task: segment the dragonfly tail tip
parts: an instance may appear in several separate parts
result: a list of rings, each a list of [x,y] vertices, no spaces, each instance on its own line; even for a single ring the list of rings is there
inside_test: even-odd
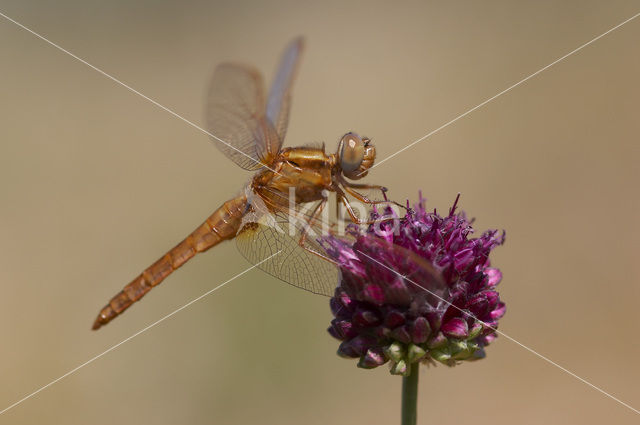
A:
[[[97,330],[102,327],[102,324],[99,316],[94,322],[92,326],[92,330]]]

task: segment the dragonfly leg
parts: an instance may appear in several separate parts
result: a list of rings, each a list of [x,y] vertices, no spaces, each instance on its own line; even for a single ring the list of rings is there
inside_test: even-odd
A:
[[[383,190],[384,197],[385,195],[385,200],[381,201],[375,201],[371,200],[364,195],[360,193],[353,189],[353,186],[349,186],[345,184],[341,185],[345,191],[359,201],[370,205],[391,204],[395,205],[401,208],[406,210],[407,207],[399,203],[392,200],[388,200],[384,191]],[[368,187],[368,185],[359,185],[363,187],[374,188],[378,188],[387,189],[380,186],[373,186]]]
[[[352,222],[358,225],[367,225],[376,223],[380,222],[389,221],[393,220],[394,218],[381,219],[367,220],[363,220],[358,217],[353,208],[353,207],[343,192],[341,190],[338,192],[338,197],[339,199],[345,207],[350,217]]]
[[[305,242],[307,238],[308,232],[312,225],[313,227],[321,214],[328,201],[328,198],[323,198],[313,210],[311,216],[308,220],[304,227],[300,238],[298,242],[299,246],[305,250],[323,259],[331,262],[337,265],[337,262],[308,247]]]
[[[389,190],[385,187],[380,185],[365,184],[355,183],[350,182],[345,179],[341,179],[342,184],[345,189],[349,188],[356,189],[380,190],[385,201],[389,200],[388,199],[386,193]]]
[[[308,221],[308,226],[305,227],[303,234],[303,236],[306,236],[309,226],[314,226],[318,220],[328,200],[327,198],[323,198],[314,208]]]

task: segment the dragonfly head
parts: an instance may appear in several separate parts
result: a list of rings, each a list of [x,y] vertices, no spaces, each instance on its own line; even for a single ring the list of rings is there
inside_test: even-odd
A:
[[[338,163],[344,176],[350,179],[355,180],[359,179],[365,176],[374,163],[376,154],[375,148],[369,139],[365,137],[360,137],[357,133],[349,132],[341,138],[338,148]]]

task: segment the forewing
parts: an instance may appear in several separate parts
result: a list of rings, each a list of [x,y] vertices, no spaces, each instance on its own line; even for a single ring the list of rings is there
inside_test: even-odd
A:
[[[277,72],[269,92],[266,109],[266,116],[275,128],[281,143],[284,139],[288,124],[288,120],[291,103],[291,95],[293,83],[296,75],[304,45],[304,40],[301,36],[290,42],[283,55]],[[280,146],[275,151],[279,150]]]
[[[256,170],[271,163],[277,151],[273,151],[273,146],[280,146],[280,140],[272,124],[265,116],[265,101],[262,77],[256,69],[245,65],[226,63],[218,66],[213,75],[208,93],[206,108],[206,117],[207,129],[211,133],[214,144],[228,157],[241,167],[248,170]]]
[[[236,243],[239,250],[246,259],[253,264],[257,264],[260,269],[292,285],[316,294],[328,296],[333,296],[335,288],[338,282],[338,270],[328,258],[324,257],[324,251],[312,236],[308,237],[305,243],[306,249],[300,246],[299,242],[303,226],[301,220],[298,225],[289,220],[286,213],[278,212],[263,215],[258,219],[247,222],[236,237]]]

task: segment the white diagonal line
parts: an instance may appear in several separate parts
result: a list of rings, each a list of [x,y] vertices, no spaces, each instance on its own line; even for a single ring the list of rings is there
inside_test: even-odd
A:
[[[429,137],[530,79],[624,25],[639,16],[638,13],[598,36],[516,83],[413,142],[391,155],[375,164],[372,168],[381,164]],[[264,165],[250,156],[168,108],[86,61],[4,14],[0,12],[1,16],[61,51],[65,53],[155,105],[195,128],[226,145],[264,167]],[[256,267],[281,252],[280,251],[256,264],[174,311],[96,356],[0,411],[0,415],[25,401],[47,388],[51,386],[120,346],[170,317]],[[492,327],[456,306],[452,306],[464,314],[477,320],[487,327],[522,347],[547,362],[551,364],[636,413],[640,414],[638,410],[570,371],[504,333]],[[358,251],[369,258],[435,296],[450,305],[452,304],[413,281],[407,277],[400,274],[362,252]]]
[[[236,275],[219,285],[208,291],[184,305],[151,324],[106,350],[59,377],[19,400],[0,411],[0,415],[15,407],[65,378],[98,359],[134,338],[150,329],[174,315],[229,283],[239,277],[257,267],[264,262],[279,254],[282,251],[279,251],[274,254],[257,263],[240,273]]]
[[[50,45],[72,57],[87,66],[139,96],[198,130],[217,140],[227,146],[248,158],[255,163],[261,166],[269,169],[273,172],[279,175],[276,171],[237,148],[175,112],[169,108],[159,103],[118,79],[67,50],[36,32],[4,14],[0,11],[0,16],[11,22],[42,40]]]
[[[640,12],[620,23],[614,27],[594,38],[542,68],[486,100],[432,131],[423,136],[401,149],[389,156],[375,163],[370,169],[374,168],[408,149],[459,120],[497,98],[532,78],[579,51],[605,36],[621,27],[639,16],[640,16]]]
[[[593,384],[541,354],[494,327],[491,326],[476,317],[472,314],[452,304],[450,301],[446,300],[438,295],[415,282],[406,276],[401,274],[377,260],[368,255],[360,250],[356,249],[357,252],[365,256],[376,263],[382,266],[404,279],[410,282],[419,288],[424,290],[447,304],[453,307],[465,315],[478,321],[483,325],[525,349],[536,356],[558,368],[568,374],[627,408],[640,415],[640,411]]]

